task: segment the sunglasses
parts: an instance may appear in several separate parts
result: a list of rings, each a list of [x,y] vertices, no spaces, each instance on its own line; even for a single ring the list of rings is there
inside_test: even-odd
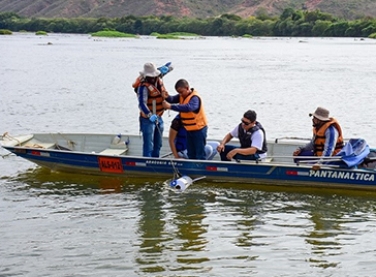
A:
[[[245,125],[247,126],[251,124],[253,122],[247,122],[242,119],[241,122]]]

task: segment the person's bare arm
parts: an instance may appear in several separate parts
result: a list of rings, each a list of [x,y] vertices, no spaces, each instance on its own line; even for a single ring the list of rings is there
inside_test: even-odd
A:
[[[175,158],[179,158],[179,157],[175,144],[175,140],[178,133],[177,131],[171,128],[170,127],[169,136],[169,142],[170,148]]]

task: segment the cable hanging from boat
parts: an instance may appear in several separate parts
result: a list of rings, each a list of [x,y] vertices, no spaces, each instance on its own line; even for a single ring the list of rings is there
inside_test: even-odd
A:
[[[173,169],[173,176],[170,182],[169,181],[169,186],[173,188],[177,191],[179,192],[183,192],[191,185],[195,182],[203,179],[207,177],[206,176],[202,176],[194,179],[186,175],[181,174],[179,171],[175,166],[175,162],[171,157],[170,159],[170,163]],[[163,135],[159,127],[159,123],[157,121],[156,123],[156,127],[162,138]],[[168,155],[165,156],[168,157]]]
[[[171,158],[169,159],[173,169],[173,179],[176,179],[181,177],[182,176],[178,169],[175,167],[175,163]],[[159,133],[161,137],[163,137],[163,133],[161,131],[159,127],[159,124],[160,123],[156,122],[156,128],[157,128]]]

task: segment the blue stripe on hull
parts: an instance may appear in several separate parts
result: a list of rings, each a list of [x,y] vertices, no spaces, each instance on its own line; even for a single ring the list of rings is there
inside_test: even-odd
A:
[[[235,163],[231,162],[174,160],[126,156],[109,156],[94,154],[50,150],[20,149],[10,147],[6,148],[21,157],[51,169],[61,171],[85,173],[89,174],[112,175],[128,177],[138,176],[145,177],[149,176],[156,177],[171,177],[175,167],[180,173],[188,175],[192,178],[206,176],[207,180],[216,181],[251,183],[260,183],[278,185],[295,185],[327,187],[343,187],[348,188],[371,189],[376,188],[375,175],[375,171],[327,168],[314,171],[308,166],[296,166],[270,163],[256,164]],[[101,167],[100,160],[101,159],[108,163]],[[120,165],[115,165],[118,160]]]

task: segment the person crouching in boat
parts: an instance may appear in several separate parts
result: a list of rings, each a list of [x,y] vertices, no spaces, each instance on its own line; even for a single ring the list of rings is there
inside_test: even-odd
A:
[[[318,107],[314,113],[310,113],[309,116],[314,116],[312,117],[313,129],[313,136],[310,142],[304,146],[297,149],[293,152],[293,156],[309,156],[328,157],[336,155],[344,146],[344,141],[341,128],[339,123],[335,118],[329,117],[329,110],[322,107]],[[319,169],[318,163],[313,166],[313,169]],[[298,157],[295,161],[299,161]]]
[[[265,158],[267,155],[267,151],[266,134],[264,129],[260,123],[257,120],[256,122],[257,116],[256,112],[252,110],[247,110],[244,114],[240,124],[225,136],[220,144],[217,148],[217,150],[220,154],[222,161],[231,161],[232,159],[241,160],[257,160]],[[232,145],[226,145],[233,137],[238,138],[240,142],[240,147]]]
[[[170,148],[174,158],[179,158],[188,159],[187,146],[187,132],[182,122],[179,114],[172,120],[169,132],[169,142]],[[217,153],[217,147],[220,143],[216,141],[207,141],[205,147],[205,160],[212,160]]]

